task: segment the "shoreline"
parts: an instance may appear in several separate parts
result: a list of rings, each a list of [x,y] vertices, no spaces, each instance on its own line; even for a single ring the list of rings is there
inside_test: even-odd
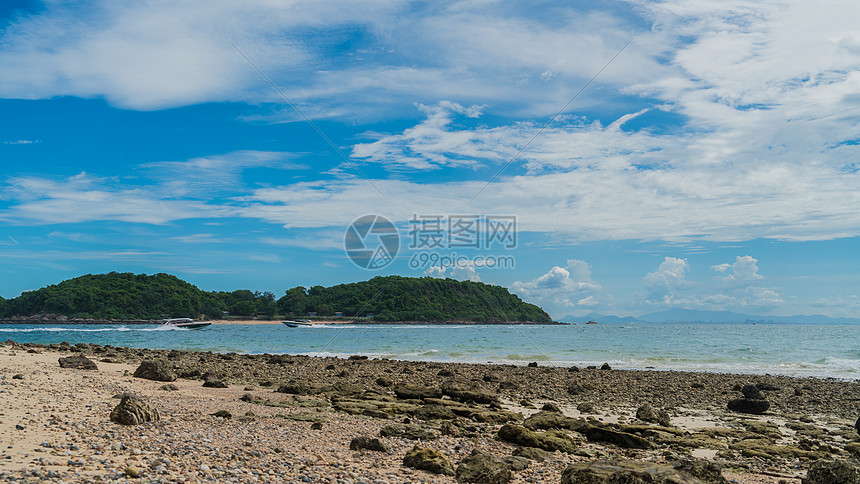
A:
[[[0,386],[12,399],[3,404],[0,437],[6,459],[0,461],[0,470],[33,478],[32,468],[43,477],[54,471],[64,481],[80,482],[100,477],[117,478],[131,466],[144,478],[186,481],[279,481],[333,475],[333,482],[427,481],[453,483],[455,479],[404,467],[402,457],[416,442],[404,437],[382,437],[390,452],[350,451],[350,440],[360,434],[378,438],[381,428],[406,419],[436,436],[418,445],[437,449],[457,465],[475,448],[503,457],[520,447],[500,440],[497,432],[505,422],[520,426],[535,414],[570,420],[561,431],[570,438],[577,451],[555,451],[548,462],[529,461],[526,469],[516,471],[513,482],[558,482],[565,466],[604,457],[663,462],[696,457],[723,465],[723,476],[744,483],[797,483],[815,459],[847,455],[860,438],[853,427],[860,391],[855,383],[794,377],[662,371],[579,369],[367,359],[150,350],[94,345],[43,345],[0,342]],[[137,394],[161,411],[161,422],[127,427],[110,422],[106,416],[119,401],[110,397],[123,391]],[[726,402],[741,395],[736,385],[758,384],[772,406],[764,416],[728,412]],[[160,390],[165,383],[132,377],[139,362],[152,359],[165,360],[178,376],[175,391]],[[636,449],[586,438],[580,424],[643,436],[652,448]],[[636,411],[644,402],[667,411],[669,427],[638,420]],[[58,368],[57,358],[83,354],[99,364],[96,371]],[[228,388],[203,388],[204,375],[221,380]],[[443,394],[418,396],[415,389],[442,389]],[[229,410],[233,419],[212,417],[217,410]],[[542,412],[551,403],[563,414]],[[310,429],[313,421],[321,421],[322,430]]]
[[[391,321],[387,322],[379,321],[368,321],[361,319],[311,319],[316,324],[337,325],[344,324],[367,325],[422,325],[435,326],[458,325],[525,325],[558,326],[570,325],[574,323],[552,322],[515,321],[508,322],[488,321]],[[105,320],[85,319],[34,319],[27,318],[23,319],[0,320],[0,324],[79,324],[84,325],[107,324],[128,325],[161,324],[163,319],[144,320],[130,319],[126,320],[120,319]],[[230,325],[252,325],[281,324],[282,319],[263,320],[259,319],[229,319],[227,320],[200,320],[214,324]]]

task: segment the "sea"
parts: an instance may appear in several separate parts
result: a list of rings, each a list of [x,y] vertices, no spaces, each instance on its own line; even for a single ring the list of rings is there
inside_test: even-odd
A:
[[[563,325],[368,325],[343,324],[293,328],[278,324],[249,325],[217,324],[198,330],[164,328],[157,325],[85,324],[0,324],[0,341],[10,339],[20,343],[91,343],[138,348],[244,353],[249,354],[289,354],[346,358],[352,355],[403,360],[526,365],[534,361],[543,366],[600,366],[607,362],[614,369],[671,370],[749,374],[768,374],[852,380],[860,379],[860,325],[806,324],[603,323]]]

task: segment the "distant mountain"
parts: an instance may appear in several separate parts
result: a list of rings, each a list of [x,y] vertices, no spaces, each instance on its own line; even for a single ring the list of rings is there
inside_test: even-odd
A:
[[[640,321],[657,323],[674,322],[726,323],[761,322],[788,323],[848,323],[852,324],[860,323],[860,319],[854,318],[833,318],[821,315],[794,315],[790,316],[760,315],[754,315],[724,311],[712,311],[681,309],[673,309],[646,314],[639,317]]]
[[[563,322],[580,323],[591,321],[602,323],[671,323],[675,322],[706,323],[802,323],[813,324],[817,323],[824,324],[860,324],[860,318],[836,318],[820,315],[806,315],[774,316],[754,315],[724,311],[715,311],[680,309],[674,309],[655,312],[636,317],[629,316],[623,317],[599,314],[594,312],[581,316],[568,315],[558,319]]]
[[[567,315],[559,319],[559,321],[564,322],[576,323],[592,321],[600,323],[631,323],[642,322],[641,320],[631,316],[621,317],[610,315],[605,315],[593,312],[582,316]]]

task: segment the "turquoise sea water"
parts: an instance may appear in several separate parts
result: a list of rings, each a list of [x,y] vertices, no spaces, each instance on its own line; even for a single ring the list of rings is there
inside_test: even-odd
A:
[[[854,380],[860,378],[860,325],[742,324],[615,324],[552,326],[471,326],[395,325],[319,325],[303,328],[289,328],[283,325],[213,325],[201,330],[167,329],[152,325],[94,325],[0,324],[0,340],[43,343],[80,342],[141,348],[248,353],[279,353],[345,357],[354,354],[406,360],[520,364],[536,361],[542,365],[571,366],[600,365],[607,361],[613,368],[703,371],[825,377]]]

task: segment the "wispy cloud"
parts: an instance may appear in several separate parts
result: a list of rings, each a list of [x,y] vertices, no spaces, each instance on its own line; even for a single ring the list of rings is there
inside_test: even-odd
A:
[[[38,140],[18,139],[20,140],[8,141],[4,141],[3,144],[6,145],[22,145],[37,144],[42,142],[43,141],[36,139]]]

